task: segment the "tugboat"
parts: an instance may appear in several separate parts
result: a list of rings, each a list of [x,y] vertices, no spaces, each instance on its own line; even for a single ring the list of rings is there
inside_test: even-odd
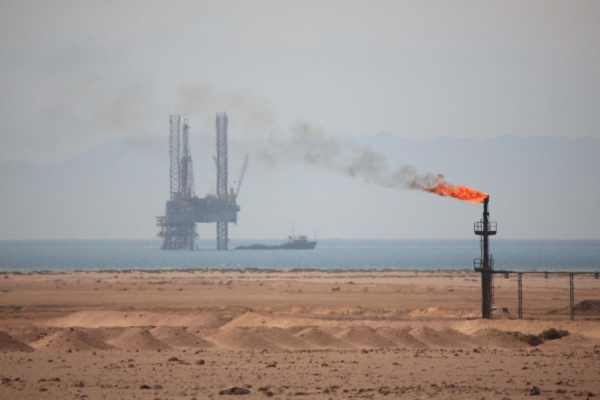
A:
[[[272,247],[283,249],[314,249],[317,243],[316,241],[308,241],[307,236],[303,235],[299,236],[288,236],[288,241],[280,246],[274,246]]]
[[[255,244],[248,246],[239,246],[235,247],[235,250],[276,250],[280,249],[287,250],[291,250],[314,249],[317,244],[316,240],[314,241],[309,241],[306,235],[295,236],[293,228],[292,235],[288,236],[288,241],[280,245],[273,246],[261,244]]]

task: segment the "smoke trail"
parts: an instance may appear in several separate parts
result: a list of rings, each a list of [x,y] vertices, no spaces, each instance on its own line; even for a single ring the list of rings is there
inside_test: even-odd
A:
[[[272,133],[277,129],[276,118],[267,101],[261,98],[252,91],[248,90],[240,90],[233,92],[225,92],[216,90],[213,86],[205,85],[196,85],[192,86],[183,86],[178,89],[178,99],[175,109],[190,118],[199,117],[207,132],[213,132],[216,112],[226,111],[231,117],[229,123],[232,128],[228,130],[230,134],[251,137],[263,132]]]
[[[462,186],[454,186],[447,182],[442,174],[419,174],[413,165],[403,165],[398,168],[392,168],[384,155],[367,146],[358,146],[343,142],[306,122],[302,121],[293,124],[290,129],[292,136],[288,141],[283,141],[272,138],[269,144],[269,148],[263,150],[260,154],[260,158],[271,165],[276,165],[279,161],[292,162],[302,162],[311,165],[333,170],[348,176],[361,179],[365,182],[389,188],[400,188],[412,190],[422,190],[442,196],[448,196],[467,201],[480,202],[487,196],[485,193]]]
[[[438,183],[439,176],[431,174],[419,175],[413,165],[404,165],[394,170],[390,166],[384,155],[367,146],[358,146],[343,142],[339,139],[304,121],[293,123],[290,129],[292,136],[287,142],[271,138],[268,148],[260,156],[272,165],[280,161],[291,162],[302,162],[307,164],[332,170],[348,176],[361,179],[366,183],[371,183],[390,188],[422,189],[434,187]]]
[[[273,168],[281,163],[303,163],[336,171],[347,176],[361,179],[365,182],[390,188],[400,188],[425,191],[443,196],[448,196],[469,201],[480,202],[487,196],[485,193],[461,186],[454,186],[447,182],[441,174],[419,174],[413,165],[404,165],[394,169],[389,164],[385,156],[366,146],[358,146],[343,141],[304,121],[295,122],[290,128],[291,136],[286,140],[279,139],[283,136],[274,134],[280,131],[273,112],[266,103],[250,91],[227,93],[218,92],[212,86],[180,87],[179,92],[179,101],[178,108],[188,115],[198,115],[210,130],[214,125],[214,112],[226,110],[237,117],[230,121],[240,120],[241,125],[232,127],[231,132],[241,131],[245,136],[268,135],[269,139],[267,146],[258,150],[258,158]]]

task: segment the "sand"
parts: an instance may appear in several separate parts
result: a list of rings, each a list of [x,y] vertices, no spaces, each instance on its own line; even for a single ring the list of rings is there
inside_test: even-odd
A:
[[[459,399],[463,398],[518,399],[537,394],[544,398],[585,398],[600,394],[600,280],[576,278],[576,321],[569,321],[568,279],[535,277],[524,279],[524,320],[516,319],[516,277],[495,280],[495,319],[479,320],[480,277],[468,271],[413,272],[409,271],[202,271],[7,273],[0,276],[0,399],[45,398],[149,398],[212,398],[231,386],[249,390],[243,398],[378,398],[382,397]],[[567,330],[570,335],[533,346],[519,339],[513,332],[536,335],[549,328]]]

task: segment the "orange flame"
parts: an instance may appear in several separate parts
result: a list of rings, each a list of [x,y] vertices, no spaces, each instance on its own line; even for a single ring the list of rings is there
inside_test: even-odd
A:
[[[444,175],[438,174],[436,180],[438,183],[433,187],[424,187],[423,189],[428,192],[436,194],[440,196],[449,196],[460,200],[473,202],[476,203],[482,203],[489,194],[463,186],[455,186],[443,181]]]

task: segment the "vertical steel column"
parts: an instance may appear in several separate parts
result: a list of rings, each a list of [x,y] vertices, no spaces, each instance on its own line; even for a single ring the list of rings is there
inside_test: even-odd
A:
[[[569,274],[570,278],[570,320],[573,321],[575,316],[574,309],[574,275],[575,274],[571,273]]]
[[[180,116],[176,115],[170,115],[170,135],[169,140],[170,162],[170,199],[175,200],[178,196],[180,186],[179,182],[180,172],[180,166],[179,162],[180,152]]]
[[[194,250],[194,239],[197,233],[195,223],[193,224],[189,224],[167,225],[164,243],[162,249],[169,250],[180,250],[185,249],[190,250]]]
[[[489,217],[488,208],[489,196],[484,201],[483,224],[483,232],[482,236],[483,240],[483,260],[481,273],[482,283],[482,318],[487,319],[491,319],[492,291],[492,277],[489,253]]]
[[[195,194],[194,183],[193,166],[191,154],[189,147],[189,128],[188,119],[184,117],[182,137],[182,143],[180,163],[180,191],[184,199],[185,198],[192,198]]]
[[[522,273],[518,273],[518,319],[523,319],[522,310],[522,303],[523,299],[522,292]]]
[[[487,319],[491,319],[491,283],[492,275],[489,270],[481,270],[482,284],[482,318]]]
[[[216,119],[217,141],[217,197],[222,202],[228,202],[228,192],[227,187],[228,173],[227,168],[228,164],[227,143],[227,131],[228,119],[226,113],[217,113]],[[217,221],[217,250],[227,250],[228,244],[228,225],[226,221]]]
[[[494,280],[494,274],[491,274],[490,279],[490,303],[493,304],[495,303],[495,299]]]

